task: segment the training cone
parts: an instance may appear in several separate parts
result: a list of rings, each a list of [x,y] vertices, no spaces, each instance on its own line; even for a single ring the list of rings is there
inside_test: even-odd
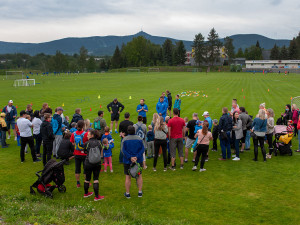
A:
[[[64,103],[62,103],[62,107],[64,107]]]
[[[244,98],[245,100],[245,95]]]
[[[102,108],[102,105],[100,105],[100,108]]]
[[[91,107],[90,110],[91,111],[92,111]]]
[[[33,105],[31,101],[31,107]]]
[[[16,107],[17,108],[18,108],[17,104]]]
[[[269,93],[269,88],[268,91]]]
[[[242,91],[243,93],[243,88]]]
[[[130,95],[129,97],[130,101],[132,98]]]
[[[291,97],[291,101],[293,98],[294,97]]]
[[[101,98],[99,94],[98,99],[100,99]]]

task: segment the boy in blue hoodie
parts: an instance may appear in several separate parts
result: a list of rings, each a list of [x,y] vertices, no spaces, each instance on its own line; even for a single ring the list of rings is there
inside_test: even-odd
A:
[[[164,97],[162,96],[161,95],[160,100],[157,104],[156,107],[157,113],[165,119],[167,111],[168,106],[169,105],[164,102]]]

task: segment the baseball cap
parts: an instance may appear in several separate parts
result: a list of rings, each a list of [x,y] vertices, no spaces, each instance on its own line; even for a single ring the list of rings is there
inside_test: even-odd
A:
[[[62,107],[57,107],[57,111],[64,111]]]
[[[8,104],[9,103],[13,103],[13,100],[9,100]]]
[[[207,111],[205,111],[202,116],[209,116],[209,112]]]
[[[292,120],[288,120],[289,123],[293,123],[293,121]]]

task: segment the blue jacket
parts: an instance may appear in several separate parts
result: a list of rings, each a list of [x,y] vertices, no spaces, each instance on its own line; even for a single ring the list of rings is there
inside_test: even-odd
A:
[[[168,96],[167,98],[165,95],[163,103],[164,102],[165,104],[166,102],[167,108],[169,104],[168,100]],[[160,98],[159,97],[158,102],[160,102]]]
[[[212,123],[212,119],[209,117],[205,118],[205,120],[209,123],[209,127],[207,127],[211,130],[213,124]]]
[[[131,157],[137,157],[137,162],[142,164],[143,160],[144,146],[143,141],[141,138],[136,135],[127,135],[122,141],[121,146],[121,150],[123,153],[123,163],[126,164],[131,164]]]
[[[147,105],[143,104],[145,105],[142,106],[140,103],[137,107],[136,111],[140,110],[141,108],[142,110],[142,107],[144,107],[144,109],[148,111],[148,109]],[[138,115],[143,117],[144,119],[146,116],[146,112],[143,110],[139,112],[138,111]]]
[[[53,129],[53,131],[54,135],[62,135],[62,119],[60,115],[56,114],[54,114],[51,122]]]
[[[232,118],[227,114],[223,114],[220,119],[218,129],[219,133],[223,130],[225,132],[230,132],[232,129]]]
[[[256,118],[253,120],[252,127],[253,129],[254,127],[254,131],[261,132],[266,132],[267,130],[267,119],[263,120],[260,119],[260,118]]]
[[[16,119],[12,117],[14,116],[17,117],[17,111],[16,107],[12,105],[12,109],[11,109],[10,113],[8,113],[7,108],[7,106],[4,107],[2,111],[3,112],[6,114],[9,114],[7,118],[5,118],[6,122],[9,117],[10,122],[11,120],[15,120]]]
[[[159,102],[158,102],[156,106],[157,113],[159,114],[161,113],[163,118],[167,117],[166,116],[168,106],[164,101],[163,103]]]
[[[104,133],[101,138],[101,144],[104,138],[105,138],[109,139],[107,140],[109,141],[113,139],[111,135],[112,134],[105,135]]]
[[[103,155],[106,159],[107,158],[112,156],[112,148],[114,148],[114,143],[110,143],[112,144],[109,144],[108,148],[105,146],[103,146]]]
[[[155,141],[154,140],[154,138],[155,136],[153,131],[148,131],[147,134],[147,142]]]
[[[181,99],[176,99],[174,105],[173,109],[174,108],[178,108],[176,109],[181,110]]]

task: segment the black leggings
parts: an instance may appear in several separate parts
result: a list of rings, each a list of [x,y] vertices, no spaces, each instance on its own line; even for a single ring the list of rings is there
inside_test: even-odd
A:
[[[271,155],[273,151],[273,134],[272,133],[270,134],[266,134],[267,139],[269,147],[269,155]]]
[[[44,166],[45,166],[47,162],[51,159],[53,147],[53,142],[43,142],[43,162]]]
[[[209,145],[199,144],[198,144],[196,148],[197,154],[195,160],[195,164],[193,165],[197,166],[200,158],[200,155],[202,155],[200,165],[200,169],[203,169],[205,162],[206,157],[207,159],[207,154],[209,149]]]
[[[260,143],[260,145],[262,153],[264,160],[266,160],[266,152],[264,146],[264,135],[263,137],[257,136],[257,138],[253,138],[254,149],[254,153],[255,159],[256,161],[258,157],[258,143]]]
[[[155,168],[157,164],[157,161],[160,147],[162,147],[163,156],[164,164],[164,168],[168,167],[167,166],[167,140],[165,140],[155,139],[154,142],[155,155],[154,158],[153,167]]]
[[[91,180],[92,172],[93,174],[93,180],[96,181],[94,180],[99,180],[99,176],[101,168],[101,164],[95,165],[87,165],[87,164],[86,162],[85,169],[86,179],[84,180],[89,181]]]
[[[296,137],[298,134],[297,124],[293,124],[294,126],[294,136]]]

